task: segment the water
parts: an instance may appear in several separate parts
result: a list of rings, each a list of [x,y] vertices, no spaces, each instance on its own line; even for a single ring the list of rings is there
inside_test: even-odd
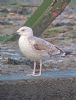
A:
[[[59,78],[71,78],[76,77],[76,69],[72,70],[74,69],[70,70],[66,70],[60,71],[49,71],[43,72],[41,76],[37,76],[35,77],[27,74],[21,73],[15,73],[5,74],[1,74],[0,77],[0,81],[9,81],[7,80],[11,81],[18,80],[23,80],[32,79],[37,77],[44,78],[54,78],[52,79]]]

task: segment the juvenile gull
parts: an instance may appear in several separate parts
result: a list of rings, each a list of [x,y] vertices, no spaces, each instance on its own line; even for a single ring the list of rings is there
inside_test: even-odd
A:
[[[34,61],[34,68],[32,74],[34,76],[40,76],[41,74],[42,65],[42,61],[45,60],[50,59],[51,56],[57,55],[61,54],[61,53],[65,55],[65,53],[60,49],[54,45],[50,43],[47,41],[46,41],[43,39],[33,36],[33,31],[30,27],[25,26],[21,27],[18,31],[17,29],[17,33],[20,35],[19,42],[19,47],[24,56],[25,56],[29,59],[33,61]],[[36,73],[36,64],[37,60],[40,64],[40,68],[39,73]]]

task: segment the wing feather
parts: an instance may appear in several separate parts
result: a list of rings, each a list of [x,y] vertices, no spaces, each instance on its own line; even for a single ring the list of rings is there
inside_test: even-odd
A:
[[[49,42],[42,39],[40,38],[34,37],[30,39],[29,40],[34,49],[38,51],[44,51],[48,53],[50,55],[54,55],[59,54],[63,51],[54,45],[50,43]]]

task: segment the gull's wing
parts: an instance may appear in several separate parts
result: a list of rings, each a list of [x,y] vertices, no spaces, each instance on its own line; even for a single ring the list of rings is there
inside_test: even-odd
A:
[[[48,53],[49,55],[53,55],[60,54],[62,51],[63,53],[63,51],[54,45],[50,43],[47,41],[46,41],[43,39],[35,37],[34,37],[30,39],[29,40],[29,41],[33,48],[34,49],[40,52],[40,51],[44,51]]]

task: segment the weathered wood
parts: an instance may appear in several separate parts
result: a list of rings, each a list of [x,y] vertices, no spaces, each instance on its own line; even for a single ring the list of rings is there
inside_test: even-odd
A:
[[[40,7],[35,11],[35,12],[28,20],[25,24],[26,25],[32,28],[33,28],[34,34],[37,36],[41,35],[43,31],[47,28],[58,15],[61,14],[61,13],[71,0],[47,0],[49,1],[45,0],[44,0]]]
[[[27,21],[24,25],[28,26],[32,28],[33,28],[34,34],[34,35],[38,36],[42,34],[43,30],[44,32],[45,30],[52,22],[60,13],[61,15],[61,13],[64,9],[69,3],[71,0],[44,0],[42,4],[41,3],[41,7],[40,5],[37,10],[35,12]],[[15,33],[11,35],[10,35],[7,37],[6,35],[2,36],[0,36],[0,41],[5,42],[13,40],[17,40],[19,36]]]

